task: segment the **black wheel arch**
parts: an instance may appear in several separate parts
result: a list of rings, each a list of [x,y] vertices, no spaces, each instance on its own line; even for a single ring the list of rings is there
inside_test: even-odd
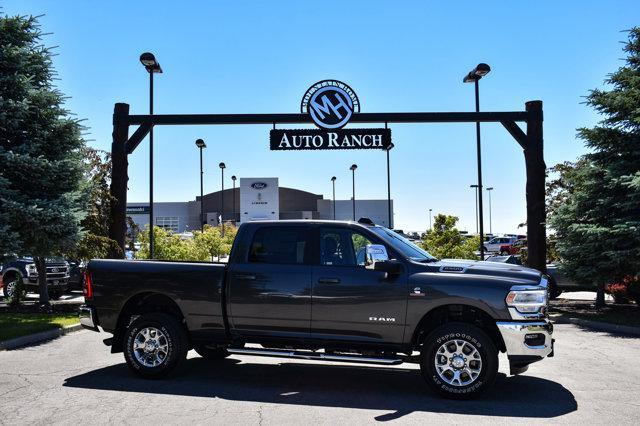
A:
[[[8,268],[3,271],[2,276],[3,282],[8,280],[12,277],[16,277],[16,278],[21,275],[24,277],[26,275],[18,269],[16,268]]]
[[[120,311],[114,332],[111,348],[111,353],[117,353],[123,351],[125,331],[136,316],[155,312],[168,314],[174,317],[184,326],[188,337],[188,331],[185,324],[185,317],[180,307],[173,298],[163,293],[150,291],[138,293],[132,296],[126,301]]]
[[[431,332],[441,325],[451,322],[472,324],[481,329],[492,339],[499,351],[504,352],[506,351],[505,343],[497,327],[495,319],[487,312],[479,307],[461,303],[451,303],[438,306],[425,313],[413,332],[411,342],[411,346],[413,350],[420,347],[423,341]]]

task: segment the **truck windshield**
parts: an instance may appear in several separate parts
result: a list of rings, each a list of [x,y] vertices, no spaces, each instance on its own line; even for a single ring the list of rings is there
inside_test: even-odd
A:
[[[437,259],[424,250],[405,238],[393,231],[383,227],[378,226],[370,228],[371,230],[382,238],[403,255],[408,258],[415,261],[427,263],[428,262],[435,262]]]

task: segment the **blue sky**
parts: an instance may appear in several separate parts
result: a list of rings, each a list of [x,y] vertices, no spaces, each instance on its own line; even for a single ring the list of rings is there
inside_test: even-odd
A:
[[[154,52],[165,72],[156,78],[155,113],[261,113],[298,112],[301,98],[310,84],[331,77],[348,83],[360,97],[362,112],[467,111],[473,110],[473,85],[462,84],[462,77],[480,61],[490,64],[493,72],[481,81],[481,110],[523,110],[526,100],[543,100],[546,165],[577,158],[585,149],[575,137],[576,127],[593,125],[599,118],[581,102],[590,89],[602,86],[603,78],[622,64],[621,43],[627,37],[622,31],[638,24],[640,5],[637,1],[435,2],[324,1],[316,2],[110,1],[106,2],[26,0],[3,1],[3,13],[44,15],[41,19],[46,45],[59,47],[54,62],[60,78],[59,87],[69,98],[68,107],[90,127],[91,146],[110,150],[113,103],[128,102],[132,113],[148,113],[148,78],[137,58],[144,51]],[[214,126],[157,127],[155,131],[155,201],[191,200],[199,193],[197,137],[207,140],[205,192],[220,189],[219,161],[227,163],[227,176],[280,177],[280,184],[331,196],[331,175],[337,176],[337,198],[349,199],[351,193],[349,165],[357,163],[357,198],[386,198],[385,154],[377,151],[269,152],[268,126]],[[474,124],[413,124],[391,126],[396,147],[392,153],[392,190],[397,228],[423,231],[428,225],[428,209],[459,216],[461,229],[475,230],[474,195],[469,186],[476,180]],[[521,149],[499,124],[482,124],[484,186],[493,186],[493,232],[513,232],[525,218],[525,171]],[[145,140],[130,158],[129,201],[148,201],[148,144]],[[487,207],[485,229],[489,228]]]

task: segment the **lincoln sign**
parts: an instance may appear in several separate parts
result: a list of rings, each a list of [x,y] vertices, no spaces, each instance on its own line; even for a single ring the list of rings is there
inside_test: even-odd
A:
[[[323,80],[310,87],[303,97],[301,104],[301,113],[307,113],[319,129],[300,129],[296,130],[274,129],[270,131],[270,150],[300,150],[347,149],[388,149],[391,143],[391,129],[343,129],[354,113],[360,113],[360,102],[354,91],[345,83],[335,80]]]

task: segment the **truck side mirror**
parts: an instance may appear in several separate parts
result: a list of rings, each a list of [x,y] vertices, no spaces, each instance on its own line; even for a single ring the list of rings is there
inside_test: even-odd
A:
[[[384,245],[372,244],[367,244],[365,252],[365,268],[375,270],[375,264],[379,262],[385,262],[389,260],[388,254]]]
[[[366,246],[366,252],[365,268],[394,275],[400,274],[402,269],[400,262],[389,258],[385,245],[370,244]]]

